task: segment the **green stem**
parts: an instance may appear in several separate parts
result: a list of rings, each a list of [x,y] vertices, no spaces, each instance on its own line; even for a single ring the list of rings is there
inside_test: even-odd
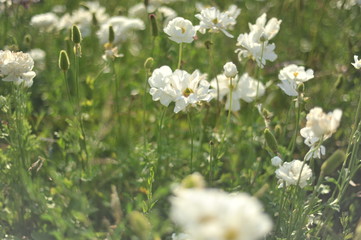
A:
[[[177,69],[181,69],[182,54],[182,48],[183,44],[182,41],[179,45],[179,57],[178,62]]]
[[[193,171],[193,156],[194,140],[194,135],[192,127],[191,115],[189,111],[188,110],[187,115],[189,125],[189,129],[191,137],[191,147],[190,164],[190,173],[194,172]]]

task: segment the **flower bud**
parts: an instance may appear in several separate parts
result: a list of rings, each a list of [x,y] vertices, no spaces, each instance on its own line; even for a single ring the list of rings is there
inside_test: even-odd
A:
[[[278,151],[278,145],[277,141],[274,136],[268,128],[267,127],[264,131],[264,134],[267,146],[275,153],[279,152]]]
[[[278,167],[283,163],[282,159],[280,157],[276,156],[272,158],[271,161],[272,165]]]
[[[150,14],[149,16],[152,28],[152,36],[154,37],[158,36],[158,30],[156,18],[155,14]]]
[[[69,69],[70,63],[67,52],[63,50],[61,50],[59,56],[59,60],[58,65],[59,63],[59,68],[63,71],[67,71]]]
[[[96,26],[98,25],[98,21],[96,17],[96,13],[92,13],[92,23],[95,27]]]
[[[113,43],[114,39],[115,39],[115,35],[114,30],[111,24],[109,27],[109,34],[108,39],[109,37],[108,41],[109,43]]]
[[[71,33],[71,38],[73,42],[74,43],[76,44],[80,44],[82,40],[82,36],[80,31],[78,27],[75,25],[73,25]]]
[[[142,240],[148,239],[151,231],[151,226],[148,219],[141,213],[137,211],[132,211],[128,216],[129,226],[130,228],[137,237]]]
[[[238,73],[238,72],[237,68],[235,64],[231,62],[227,62],[224,66],[223,68],[224,70],[224,75],[229,78],[234,78]]]
[[[337,150],[322,164],[321,169],[320,177],[324,177],[324,176],[332,174],[346,159],[346,154],[341,150]]]

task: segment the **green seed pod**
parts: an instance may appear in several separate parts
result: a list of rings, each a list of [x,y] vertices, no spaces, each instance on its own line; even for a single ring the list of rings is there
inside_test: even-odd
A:
[[[109,27],[109,32],[108,41],[109,43],[113,43],[114,39],[115,39],[115,35],[114,30],[111,24]]]
[[[58,65],[59,63],[59,68],[64,71],[67,71],[69,69],[70,63],[67,52],[63,50],[61,50],[59,56],[59,60]]]
[[[78,27],[75,25],[73,25],[71,33],[71,38],[73,42],[74,43],[76,44],[80,44],[82,40],[82,36],[80,31]]]
[[[142,240],[148,239],[151,231],[151,226],[148,219],[141,213],[137,211],[134,211],[130,213],[127,218],[128,218],[130,228],[137,237]]]
[[[151,69],[152,68],[154,63],[154,59],[151,57],[149,57],[149,59],[148,57],[144,63],[144,68],[147,69]]]
[[[264,134],[267,146],[275,153],[279,152],[278,151],[278,144],[276,139],[269,129],[267,127],[264,131]]]
[[[326,160],[324,162],[321,167],[321,170],[320,177],[324,177],[324,176],[332,174],[346,159],[346,154],[341,150],[337,150]]]
[[[158,36],[158,30],[156,18],[155,14],[150,14],[149,16],[152,28],[152,36],[154,37]]]
[[[26,34],[24,38],[24,44],[29,47],[30,47],[32,42],[32,38],[30,34]]]

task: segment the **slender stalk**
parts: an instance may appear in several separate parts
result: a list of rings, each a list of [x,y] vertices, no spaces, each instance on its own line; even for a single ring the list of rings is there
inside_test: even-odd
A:
[[[182,50],[183,44],[182,41],[179,45],[179,57],[178,62],[177,69],[181,69],[182,54]]]
[[[193,156],[194,140],[194,134],[192,126],[191,115],[189,111],[188,110],[187,115],[188,120],[190,135],[191,133],[191,147],[190,164],[190,173],[194,172],[193,171]]]

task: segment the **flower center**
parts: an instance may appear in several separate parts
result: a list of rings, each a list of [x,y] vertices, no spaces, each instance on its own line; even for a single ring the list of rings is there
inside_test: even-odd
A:
[[[297,72],[295,72],[293,73],[294,77],[296,77],[300,74]]]
[[[184,34],[186,30],[184,27],[181,27],[181,31],[183,35]]]
[[[193,90],[189,88],[186,88],[183,92],[183,96],[188,97],[192,92],[193,94]]]
[[[238,239],[238,234],[236,230],[234,229],[229,229],[225,232],[224,239],[227,240],[234,240]]]
[[[217,18],[216,18],[211,21],[215,24],[218,24],[219,22]]]

